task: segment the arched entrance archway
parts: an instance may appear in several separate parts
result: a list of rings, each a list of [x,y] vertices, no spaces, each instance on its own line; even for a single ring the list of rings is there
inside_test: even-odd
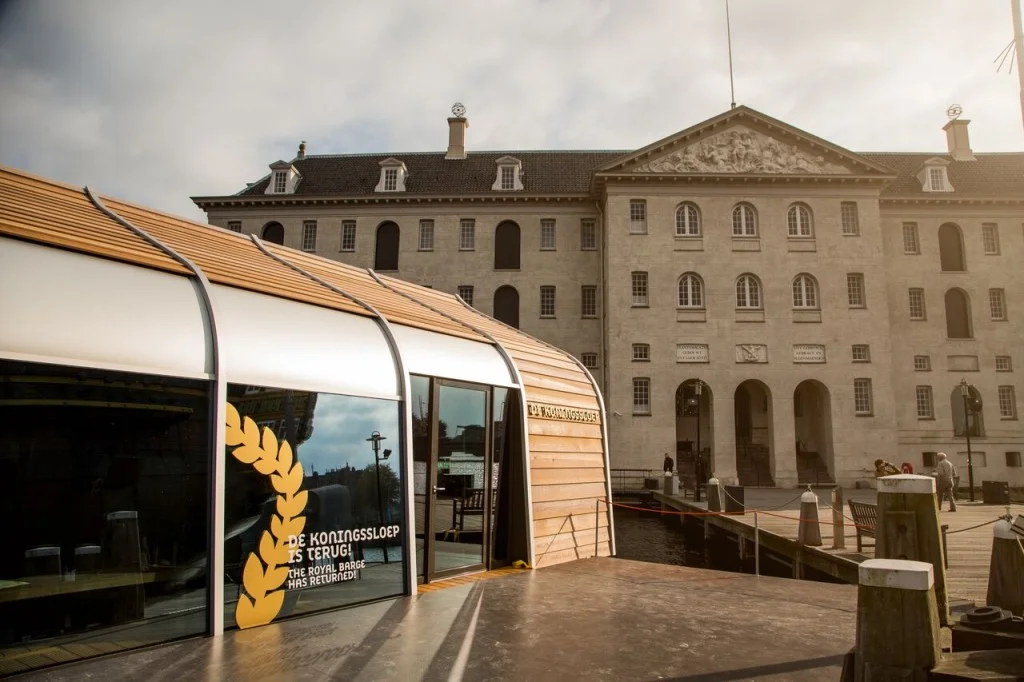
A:
[[[835,469],[832,439],[831,406],[830,395],[826,386],[817,380],[805,380],[798,385],[794,391],[794,429],[796,440],[798,484],[821,484],[834,482]]]
[[[268,223],[263,227],[261,239],[264,241],[280,245],[284,245],[284,229],[282,225],[276,221]]]
[[[494,296],[494,306],[493,308],[494,318],[514,328],[519,328],[519,295],[517,290],[513,287],[509,285],[503,285],[496,290]]]
[[[736,458],[737,475],[741,486],[774,486],[773,472],[775,467],[772,401],[770,391],[763,382],[756,380],[746,380],[737,387],[734,395]]]
[[[968,408],[970,429],[970,437],[985,437],[985,431],[982,400],[979,391],[973,386],[969,386]],[[965,412],[964,399],[960,386],[955,386],[950,395],[950,399],[954,436],[960,438],[965,437]]]
[[[375,255],[374,269],[382,271],[395,271],[399,269],[399,255],[400,233],[399,227],[396,223],[389,221],[379,225],[376,232]]]
[[[497,226],[495,236],[494,259],[494,269],[499,270],[518,270],[521,266],[521,239],[519,225],[512,221],[504,221]]]
[[[687,379],[678,386],[675,397],[676,413],[676,463],[681,480],[685,478],[706,483],[714,469],[714,435],[713,394],[708,384],[698,379]]]

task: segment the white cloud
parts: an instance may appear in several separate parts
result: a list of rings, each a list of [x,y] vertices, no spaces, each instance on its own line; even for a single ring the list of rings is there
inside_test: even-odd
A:
[[[413,3],[313,2],[290,5],[266,1],[144,3],[121,1],[40,0],[6,4],[0,12],[0,82],[4,82],[4,106],[0,108],[0,162],[202,220],[188,196],[232,193],[265,174],[268,162],[293,156],[299,139],[309,140],[311,153],[440,150],[446,145],[445,117],[453,100],[466,102],[471,122],[469,149],[564,148],[636,148],[718,113],[729,105],[723,2],[708,0],[649,0],[645,2],[510,0],[482,3],[455,3],[429,0]],[[1013,36],[1008,6],[1001,2],[967,4],[953,0],[831,2],[734,0],[731,4],[737,100],[848,148],[863,150],[942,150],[945,107],[958,101],[972,120],[972,144],[978,152],[1021,149],[1022,129],[1016,77],[996,73],[992,60]]]

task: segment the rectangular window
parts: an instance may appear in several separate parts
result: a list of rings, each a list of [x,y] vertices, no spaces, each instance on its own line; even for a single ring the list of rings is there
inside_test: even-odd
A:
[[[864,275],[861,273],[847,273],[848,302],[850,307],[862,308],[866,306],[866,302],[864,280]]]
[[[473,301],[474,287],[470,285],[460,285],[457,290],[458,296],[467,304],[471,306],[473,305]]]
[[[541,219],[541,242],[540,246],[541,250],[556,250],[555,225],[555,219]]]
[[[926,313],[924,289],[920,288],[911,288],[909,291],[909,312],[911,320],[922,320],[926,319]]]
[[[630,226],[629,230],[631,234],[647,234],[647,225],[646,204],[646,200],[630,200]]]
[[[342,224],[341,246],[340,250],[344,252],[354,252],[356,248],[356,221],[352,220],[344,220]]]
[[[998,397],[1000,417],[1004,419],[1017,419],[1017,414],[1015,392],[1014,386],[1010,385],[998,386]]]
[[[934,191],[941,191],[945,189],[945,182],[944,180],[945,176],[944,169],[940,168],[929,168],[930,189]]]
[[[459,250],[470,251],[475,249],[475,219],[462,219],[460,222],[460,233]]]
[[[985,255],[998,255],[1000,251],[999,245],[998,228],[997,224],[993,223],[982,223],[983,245]]]
[[[1011,468],[1020,468],[1022,465],[1021,451],[1010,451],[1005,453],[1006,467]]]
[[[384,191],[397,191],[398,168],[389,168],[384,170],[384,185],[383,187]]]
[[[502,166],[502,189],[515,189],[515,166]]]
[[[592,318],[597,316],[597,287],[593,285],[585,285],[581,287],[581,315],[585,318]]]
[[[302,246],[302,250],[308,252],[316,252],[317,226],[317,222],[315,221],[303,221]]]
[[[1012,371],[1012,361],[1011,356],[1004,355],[1002,356],[996,356],[995,361],[995,369],[999,372],[1008,372]]]
[[[633,378],[633,414],[647,415],[651,413],[650,398],[650,378]]]
[[[842,234],[846,236],[855,236],[859,235],[859,227],[858,208],[856,202],[841,202]]]
[[[984,468],[987,467],[987,454],[984,452],[973,451],[971,454],[971,461],[974,469]],[[966,471],[968,463],[968,453],[965,451],[961,451],[957,453],[958,457],[957,466]],[[965,480],[961,479],[961,484],[963,484]]]
[[[1005,300],[1005,290],[1001,289],[989,289],[989,296],[991,320],[1002,321],[1007,319],[1007,314]]]
[[[644,307],[648,306],[648,274],[645,272],[634,272],[631,274],[632,284],[632,307]]]
[[[555,317],[555,286],[541,286],[540,291],[540,316],[543,318]]]
[[[242,225],[241,221],[228,221],[227,226],[230,231],[237,233],[241,233]]]
[[[596,369],[598,366],[598,353],[589,352],[587,353],[583,353],[581,359],[583,365],[588,369]]]
[[[918,419],[933,419],[934,415],[932,386],[916,386],[916,406]]]
[[[593,219],[583,219],[581,222],[581,250],[597,250],[596,221]]]
[[[865,378],[858,378],[854,380],[854,406],[856,415],[871,415],[873,410],[872,384],[871,379]]]
[[[274,171],[274,193],[285,193],[287,186],[287,171]]]
[[[650,362],[650,348],[649,344],[643,343],[632,344],[632,362]]]
[[[852,358],[853,362],[870,362],[870,347],[866,344],[856,344],[852,346]]]
[[[434,247],[434,220],[420,220],[419,225],[419,243],[418,250],[423,251],[432,251]]]
[[[931,371],[930,356],[926,355],[915,355],[913,362],[915,371]]]
[[[937,451],[926,451],[922,453],[922,463],[924,467],[929,467],[933,468],[937,466]]]
[[[913,255],[920,254],[920,246],[918,234],[918,225],[914,222],[903,222],[903,231],[904,253]]]

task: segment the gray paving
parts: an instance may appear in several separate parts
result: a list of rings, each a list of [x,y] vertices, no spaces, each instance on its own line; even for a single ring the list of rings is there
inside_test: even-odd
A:
[[[61,680],[367,680],[516,680],[674,680],[680,682],[723,682],[737,680],[838,680],[843,654],[853,645],[856,619],[856,588],[604,558],[586,560],[430,592],[426,594],[292,620],[215,639],[202,638],[44,671],[18,678],[54,682]]]

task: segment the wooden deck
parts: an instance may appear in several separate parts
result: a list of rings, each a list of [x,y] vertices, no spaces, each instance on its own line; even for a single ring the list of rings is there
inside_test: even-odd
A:
[[[801,491],[793,489],[765,489],[747,488],[745,492],[745,514],[706,517],[711,524],[753,541],[754,509],[760,510],[757,519],[762,547],[789,557],[798,555],[801,562],[851,582],[856,582],[856,567],[859,562],[874,557],[873,538],[866,538],[863,553],[857,554],[856,535],[846,501],[852,500],[875,504],[877,500],[877,491],[869,489],[844,489],[845,549],[833,549],[833,534],[830,490],[815,490],[819,498],[819,520],[829,522],[820,524],[823,546],[816,548],[801,548],[796,544],[799,522],[799,498]],[[950,597],[984,603],[986,597],[992,539],[992,525],[970,528],[989,522],[1006,513],[1006,506],[985,505],[958,500],[958,511],[953,513],[941,511],[941,523],[950,525],[947,532],[948,558],[947,581]],[[707,501],[696,502],[678,495],[670,497],[656,492],[654,498],[679,511],[707,512]],[[1010,510],[1014,515],[1024,513],[1024,505],[1013,504]]]

